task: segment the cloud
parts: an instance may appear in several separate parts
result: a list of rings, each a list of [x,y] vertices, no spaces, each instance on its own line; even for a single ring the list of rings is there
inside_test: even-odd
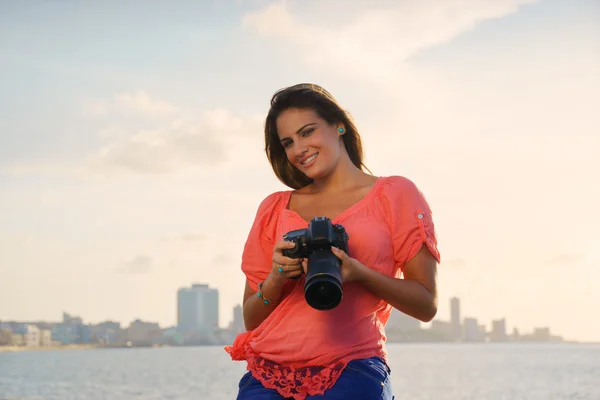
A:
[[[71,159],[49,159],[35,162],[23,161],[0,166],[0,172],[12,175],[41,175],[45,176],[68,175],[83,177],[90,175],[123,174],[169,174],[197,167],[206,172],[208,167],[216,167],[237,168],[264,162],[262,147],[263,123],[264,116],[256,114],[244,114],[221,108],[202,110],[186,109],[152,97],[143,91],[130,93],[119,93],[109,100],[91,99],[83,102],[82,115],[89,126],[94,126],[94,138],[89,141],[97,143],[95,150]]]
[[[80,112],[83,117],[101,117],[105,116],[108,112],[108,106],[106,102],[101,100],[95,99],[87,99],[83,101],[81,108],[81,112]]]
[[[82,115],[89,117],[113,117],[114,115],[127,116],[135,116],[148,118],[171,117],[181,114],[181,110],[176,106],[168,102],[152,98],[147,92],[139,90],[134,92],[123,92],[115,94],[111,99],[87,99],[82,102]]]
[[[232,151],[250,138],[255,140],[262,131],[262,117],[253,115],[241,115],[225,109],[213,109],[200,112],[178,108],[170,103],[154,99],[144,92],[120,93],[109,102],[93,101],[87,104],[97,114],[103,110],[106,124],[98,130],[98,137],[107,141],[101,148],[87,157],[86,162],[89,172],[102,174],[109,173],[161,174],[176,172],[191,167],[207,167],[220,165],[229,160]]]
[[[175,123],[168,127],[154,130],[142,130],[122,139],[105,146],[89,158],[89,166],[92,172],[123,171],[151,174],[173,172],[184,166],[192,165],[201,166],[215,165],[226,160],[226,153],[224,144],[218,141],[215,132],[204,130],[201,124],[187,123],[179,124]]]
[[[473,28],[483,20],[497,18],[516,12],[520,6],[539,0],[468,0],[462,1],[393,2],[373,6],[368,11],[358,4],[356,9],[349,3],[349,15],[340,15],[337,2],[327,4],[305,3],[292,13],[288,1],[271,4],[257,11],[244,15],[242,21],[243,26],[263,36],[281,39],[286,46],[292,46],[294,52],[298,51],[308,65],[320,69],[328,69],[336,74],[365,77],[388,83],[397,79],[399,65],[421,50],[450,41],[460,34]]]
[[[146,255],[138,255],[125,263],[121,266],[117,268],[117,272],[123,274],[131,274],[135,275],[149,273],[153,268],[153,259]]]
[[[114,103],[118,110],[125,112],[129,112],[142,115],[151,116],[168,116],[175,115],[179,112],[178,108],[168,102],[152,99],[147,93],[140,91],[133,93],[121,93],[116,95],[114,99]]]
[[[118,93],[109,100],[91,100],[83,104],[88,115],[101,116],[106,122],[98,131],[99,138],[109,141],[86,159],[90,171],[96,173],[119,172],[123,171],[146,174],[168,173],[173,172],[186,165],[206,166],[218,164],[226,159],[225,147],[219,139],[219,134],[224,127],[223,119],[235,119],[224,110],[206,111],[200,118],[192,117],[193,113],[167,102],[152,97],[144,91]]]

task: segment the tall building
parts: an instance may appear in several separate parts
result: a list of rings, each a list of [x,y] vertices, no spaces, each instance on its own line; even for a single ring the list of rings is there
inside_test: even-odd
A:
[[[460,307],[460,300],[455,297],[450,299],[451,318],[450,321],[450,333],[453,340],[457,340],[462,339],[462,335],[463,331],[461,324]]]
[[[230,326],[230,330],[236,334],[246,331],[243,316],[243,310],[241,305],[236,305],[233,309],[233,319]]]
[[[219,294],[217,289],[211,288],[206,284],[195,284],[190,288],[181,288],[178,292],[178,315],[177,324],[179,329],[185,331],[201,331],[210,332],[219,328]]]
[[[490,334],[490,341],[499,342],[508,341],[508,336],[506,330],[506,319],[502,319],[498,320],[492,320],[492,328]]]

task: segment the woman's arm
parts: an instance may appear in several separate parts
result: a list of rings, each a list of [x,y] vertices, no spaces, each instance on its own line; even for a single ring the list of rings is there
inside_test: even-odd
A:
[[[365,266],[357,260],[350,257],[341,250],[334,249],[334,253],[341,259],[343,275],[346,281],[352,281],[359,282],[375,295],[402,312],[424,322],[429,322],[434,318],[437,312],[437,261],[424,244],[417,255],[407,262],[403,269],[404,279],[399,279],[385,275]]]
[[[257,296],[257,291],[253,290],[247,279],[246,282],[243,300],[243,317],[246,330],[250,331],[258,327],[272,312],[277,306],[282,299],[285,283],[291,278],[295,278],[301,275],[303,271],[302,264],[303,259],[294,259],[283,256],[282,249],[290,249],[295,247],[295,243],[282,240],[275,245],[273,251],[272,268],[262,284],[261,289],[263,297],[261,298]],[[264,302],[268,298],[268,304]]]
[[[282,297],[284,284],[275,280],[270,275],[264,282],[261,290],[264,296],[273,303],[265,304],[263,299],[259,298],[248,282],[246,280],[243,303],[243,315],[245,327],[247,331],[251,331],[260,325],[272,312],[277,306]]]

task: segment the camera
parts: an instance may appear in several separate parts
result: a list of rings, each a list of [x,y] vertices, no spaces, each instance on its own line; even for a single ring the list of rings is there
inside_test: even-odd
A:
[[[318,310],[329,310],[338,306],[342,299],[343,293],[341,271],[341,261],[333,253],[330,247],[334,246],[348,253],[348,243],[349,235],[342,225],[332,223],[328,217],[315,217],[310,222],[308,228],[291,231],[284,235],[282,239],[296,243],[295,247],[290,249],[283,249],[282,254],[290,258],[307,258],[307,269],[304,287],[305,299],[310,306]]]

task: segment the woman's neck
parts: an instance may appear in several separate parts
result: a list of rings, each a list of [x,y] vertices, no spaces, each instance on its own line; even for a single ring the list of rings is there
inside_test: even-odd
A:
[[[362,184],[368,176],[367,174],[353,164],[349,157],[342,157],[342,158],[333,172],[326,177],[313,181],[311,185],[313,192],[320,193],[332,193],[341,192],[349,188]]]

